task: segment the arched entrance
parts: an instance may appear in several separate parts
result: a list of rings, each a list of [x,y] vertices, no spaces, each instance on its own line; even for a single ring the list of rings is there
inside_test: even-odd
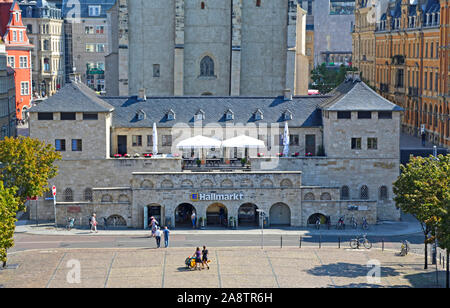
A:
[[[283,203],[276,203],[271,207],[269,215],[270,219],[270,224],[271,226],[275,225],[282,226],[290,226],[291,224],[291,212],[289,206]]]
[[[114,215],[112,215],[107,218],[107,224],[108,228],[126,228],[127,226],[126,220],[121,216],[116,214]]]
[[[213,203],[207,208],[206,215],[206,220],[207,226],[227,226],[228,222],[228,213],[227,209],[224,204],[218,203]]]
[[[326,224],[327,220],[327,217],[324,215],[320,213],[316,213],[312,215],[308,218],[307,224],[315,225],[318,219],[320,219],[320,223],[322,224]]]
[[[238,215],[238,225],[241,226],[258,226],[259,224],[259,214],[256,210],[259,208],[254,204],[250,203],[244,203],[246,204],[242,204],[239,208]]]
[[[197,212],[195,208],[192,204],[187,203],[183,203],[179,205],[178,205],[176,209],[175,210],[175,226],[178,227],[192,227],[192,223],[191,218],[192,213],[195,212],[197,216]]]

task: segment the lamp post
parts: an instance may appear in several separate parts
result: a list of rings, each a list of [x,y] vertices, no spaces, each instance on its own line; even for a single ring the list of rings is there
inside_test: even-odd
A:
[[[263,226],[264,228],[264,218],[266,214],[265,213],[262,209],[257,209],[256,211],[260,214],[261,220],[261,249],[263,249],[264,245]]]

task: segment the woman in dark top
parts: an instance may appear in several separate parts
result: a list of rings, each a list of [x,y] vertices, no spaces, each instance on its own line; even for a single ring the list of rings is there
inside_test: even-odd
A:
[[[201,248],[197,247],[195,253],[196,269],[200,269],[198,270],[202,269],[200,268],[200,264],[202,264],[201,253],[200,249]]]
[[[207,251],[206,246],[203,246],[202,257],[202,267],[203,269],[205,265],[206,265],[209,271],[208,258],[208,249]]]

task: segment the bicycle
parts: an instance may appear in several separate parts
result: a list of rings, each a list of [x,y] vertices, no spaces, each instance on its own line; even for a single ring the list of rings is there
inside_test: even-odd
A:
[[[66,230],[70,231],[74,226],[75,220],[75,218],[68,218],[67,221]]]
[[[410,245],[409,241],[405,240],[406,241],[402,241],[401,250],[399,255],[402,256],[406,256],[410,251]]]
[[[350,241],[350,247],[353,249],[359,249],[361,245],[362,246],[363,246],[367,249],[371,249],[372,247],[372,243],[366,238],[366,234],[365,234],[361,236],[356,237],[358,238],[352,239]]]
[[[368,230],[369,228],[369,226],[367,222],[366,217],[363,217],[362,228],[364,230]]]

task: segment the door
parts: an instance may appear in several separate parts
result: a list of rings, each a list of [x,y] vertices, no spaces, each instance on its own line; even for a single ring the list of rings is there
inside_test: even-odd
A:
[[[288,206],[285,204],[279,203],[274,205],[273,205],[270,210],[270,224],[273,225],[281,225],[290,226],[291,222],[290,220],[291,216],[290,210]]]
[[[117,141],[118,139],[118,154],[125,155],[123,154],[127,154],[127,136],[125,135],[119,135]]]
[[[312,156],[314,156],[316,155],[315,151],[316,147],[316,144],[315,135],[306,135],[305,138],[305,154]],[[308,154],[309,153],[311,154]]]

